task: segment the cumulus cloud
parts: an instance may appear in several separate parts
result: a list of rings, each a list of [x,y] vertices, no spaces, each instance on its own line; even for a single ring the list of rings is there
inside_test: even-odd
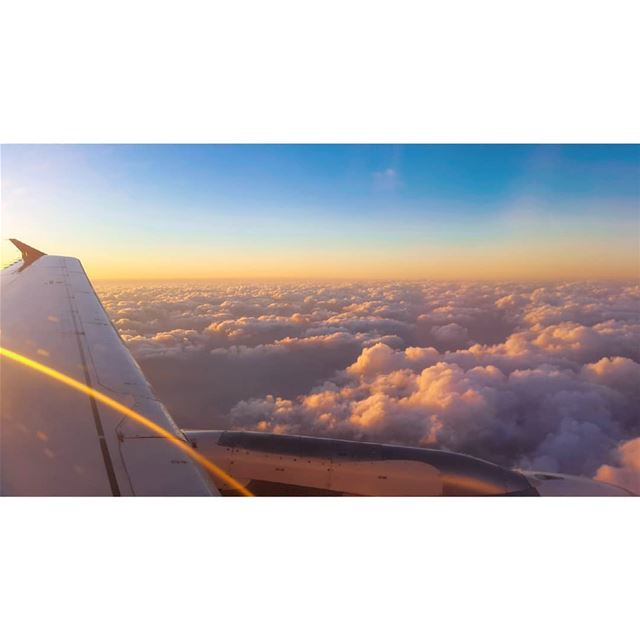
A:
[[[620,466],[616,466],[604,465],[599,468],[596,475],[596,479],[618,485],[626,488],[640,495],[640,437],[626,442],[619,446],[616,452]]]
[[[118,330],[176,420],[184,427],[230,427],[316,434],[444,448],[469,453],[507,465],[595,476],[635,489],[639,473],[637,441],[640,434],[640,286],[633,283],[397,283],[339,284],[297,283],[250,284],[218,283],[155,287],[99,287],[100,295]]]
[[[449,323],[444,325],[431,327],[431,333],[437,341],[441,344],[449,347],[462,345],[468,342],[468,332],[466,328],[456,323]]]
[[[408,354],[379,345],[367,349],[347,371],[348,376],[323,385],[293,402],[272,396],[255,404],[253,400],[242,401],[231,412],[237,426],[252,423],[260,428],[286,432],[320,433],[358,439],[436,446],[488,458],[500,463],[547,470],[591,475],[626,434],[636,431],[639,417],[637,405],[603,379],[594,379],[592,370],[576,372],[547,365],[505,374],[495,365],[477,366],[466,369],[443,358],[433,364],[427,363],[437,358],[428,350]],[[621,369],[636,364],[634,374],[637,383],[639,365],[618,357],[617,364]]]

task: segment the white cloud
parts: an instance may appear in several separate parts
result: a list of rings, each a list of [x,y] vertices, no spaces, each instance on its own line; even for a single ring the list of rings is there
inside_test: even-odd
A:
[[[610,477],[632,486],[636,475],[634,442],[640,435],[640,286],[626,283],[563,283],[555,284],[426,282],[422,283],[292,284],[213,284],[163,287],[101,287],[99,292],[107,310],[159,394],[183,427],[244,427],[438,446],[470,453],[505,464]]]
[[[394,169],[389,167],[383,170],[374,172],[373,175],[374,189],[382,191],[394,191],[401,186],[400,178],[398,172]]]

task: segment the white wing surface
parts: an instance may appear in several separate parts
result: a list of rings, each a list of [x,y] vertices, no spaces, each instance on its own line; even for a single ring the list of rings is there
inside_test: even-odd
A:
[[[0,364],[0,492],[4,495],[195,495],[216,495],[217,491],[207,473],[184,452],[169,441],[129,418],[86,395],[17,362],[2,358]],[[108,318],[79,260],[74,258],[46,255],[18,241],[12,241],[21,250],[23,259],[2,271],[0,286],[0,344],[5,348],[39,362],[79,381],[136,411],[184,441],[184,437],[164,407],[155,397],[143,374]]]

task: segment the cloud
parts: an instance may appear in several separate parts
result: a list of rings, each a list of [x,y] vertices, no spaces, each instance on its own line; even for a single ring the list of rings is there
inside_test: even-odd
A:
[[[440,344],[447,346],[453,346],[465,344],[468,340],[468,330],[464,327],[456,323],[448,323],[448,324],[432,327],[431,333]]]
[[[383,170],[373,172],[373,180],[374,188],[379,191],[395,191],[401,184],[398,172],[394,169],[389,167]]]
[[[636,438],[626,442],[619,446],[616,452],[620,466],[616,466],[604,465],[599,468],[595,476],[595,479],[617,485],[626,488],[639,495],[640,495],[640,438]]]
[[[613,478],[631,488],[638,473],[636,441],[640,433],[640,286],[632,283],[487,283],[401,282],[340,284],[296,283],[217,283],[156,287],[100,287],[99,293],[116,326],[163,401],[181,426],[260,429],[439,447],[469,453],[506,465]]]
[[[284,432],[318,433],[358,439],[436,446],[456,451],[462,451],[501,463],[545,470],[592,475],[621,438],[637,429],[639,414],[637,407],[617,389],[607,386],[605,379],[592,380],[591,373],[576,372],[547,365],[506,374],[494,365],[465,368],[443,360],[421,367],[437,356],[428,350],[408,354],[378,345],[366,349],[347,371],[348,375],[320,386],[293,402],[272,396],[265,405],[264,400],[240,402],[231,412],[234,424],[245,427],[247,421],[260,428]],[[620,366],[627,366],[627,362],[619,359]]]

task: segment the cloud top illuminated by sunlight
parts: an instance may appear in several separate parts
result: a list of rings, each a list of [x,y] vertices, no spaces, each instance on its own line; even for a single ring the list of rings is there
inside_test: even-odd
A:
[[[181,427],[237,428],[306,434],[447,448],[508,465],[601,477],[638,491],[640,468],[637,441],[640,436],[640,287],[635,283],[416,283],[398,282],[345,284],[284,283],[184,284],[169,286],[102,286],[97,290],[115,324],[161,398]]]

